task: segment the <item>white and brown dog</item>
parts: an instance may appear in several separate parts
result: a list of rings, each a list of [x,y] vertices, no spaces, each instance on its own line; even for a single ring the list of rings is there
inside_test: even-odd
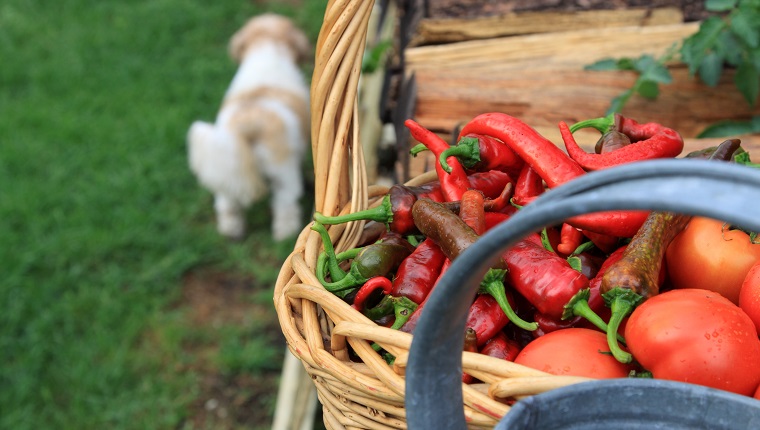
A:
[[[272,202],[272,233],[275,240],[282,240],[295,234],[303,225],[300,201],[303,194],[302,162],[307,149],[309,120],[309,88],[298,65],[310,55],[310,46],[307,37],[287,18],[272,14],[265,14],[250,19],[231,39],[229,47],[231,57],[239,63],[239,67],[225,95],[215,123],[195,121],[188,131],[189,165],[201,185],[213,193],[218,231],[225,236],[240,239],[246,231],[245,211],[250,205],[271,190]]]

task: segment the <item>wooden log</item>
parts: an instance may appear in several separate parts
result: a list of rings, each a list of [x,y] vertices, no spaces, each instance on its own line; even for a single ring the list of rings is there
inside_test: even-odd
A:
[[[470,40],[487,39],[518,35],[579,30],[595,28],[679,24],[683,22],[683,14],[679,8],[661,8],[655,9],[634,8],[630,9],[578,11],[572,12],[527,12],[471,18],[428,18],[420,20],[410,42],[410,46],[417,46],[458,42]]]

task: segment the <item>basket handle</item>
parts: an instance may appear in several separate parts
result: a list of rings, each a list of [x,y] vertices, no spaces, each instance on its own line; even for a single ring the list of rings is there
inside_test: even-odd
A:
[[[481,279],[503,252],[529,233],[557,224],[572,216],[611,210],[660,210],[715,218],[760,232],[760,170],[734,164],[700,160],[661,159],[628,164],[586,174],[564,185],[548,191],[509,219],[486,233],[454,261],[430,296],[415,332],[409,354],[405,400],[409,428],[454,429],[466,428],[461,381],[462,356],[458,352],[463,344],[467,311]]]

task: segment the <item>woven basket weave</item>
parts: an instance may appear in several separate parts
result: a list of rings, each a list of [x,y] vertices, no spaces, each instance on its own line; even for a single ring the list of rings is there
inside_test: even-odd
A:
[[[315,274],[316,260],[323,247],[320,236],[310,229],[310,223],[300,234],[293,251],[284,263],[276,282],[274,301],[280,324],[290,350],[302,363],[314,381],[323,410],[324,423],[328,429],[373,429],[406,428],[404,400],[404,370],[412,338],[409,334],[378,326],[322,287]],[[331,0],[327,6],[317,45],[311,92],[311,128],[315,175],[315,209],[327,216],[363,210],[377,201],[389,188],[368,185],[358,126],[357,89],[369,18],[374,2],[367,0]],[[554,376],[509,362],[470,352],[462,352],[463,370],[484,383],[463,386],[464,412],[470,428],[491,428],[510,410],[509,401],[585,380],[588,378]],[[363,222],[327,226],[335,248],[339,252],[361,245]],[[390,365],[370,346],[374,341],[396,357],[394,365]],[[407,185],[421,184],[435,179],[434,172],[428,172],[411,180]],[[349,359],[349,346],[361,359],[361,364]]]

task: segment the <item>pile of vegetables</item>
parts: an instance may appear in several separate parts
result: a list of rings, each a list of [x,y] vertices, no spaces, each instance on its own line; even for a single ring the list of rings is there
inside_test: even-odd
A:
[[[631,210],[594,213],[569,218],[562,224],[529,235],[502,253],[499,263],[488,271],[470,308],[463,348],[555,374],[598,378],[649,377],[703,385],[760,399],[760,240],[757,235],[713,219],[668,212]],[[412,333],[426,301],[449,264],[486,232],[545,192],[590,171],[648,159],[680,157],[684,139],[674,130],[656,123],[640,123],[617,114],[572,125],[559,124],[567,153],[518,119],[502,113],[487,113],[474,118],[460,130],[457,145],[452,146],[411,119],[405,123],[419,144],[411,152],[430,151],[436,156],[437,180],[417,187],[394,185],[378,206],[359,212],[330,217],[315,213],[313,229],[321,234],[325,246],[317,262],[316,275],[325,288],[346,301],[377,324]],[[359,248],[336,254],[325,226],[356,220],[365,220],[369,240]],[[736,138],[683,157],[753,165]],[[594,153],[587,153],[575,143],[573,132],[589,126],[602,132]],[[395,358],[375,346],[390,362]],[[474,382],[472,376],[463,374],[463,382]]]

